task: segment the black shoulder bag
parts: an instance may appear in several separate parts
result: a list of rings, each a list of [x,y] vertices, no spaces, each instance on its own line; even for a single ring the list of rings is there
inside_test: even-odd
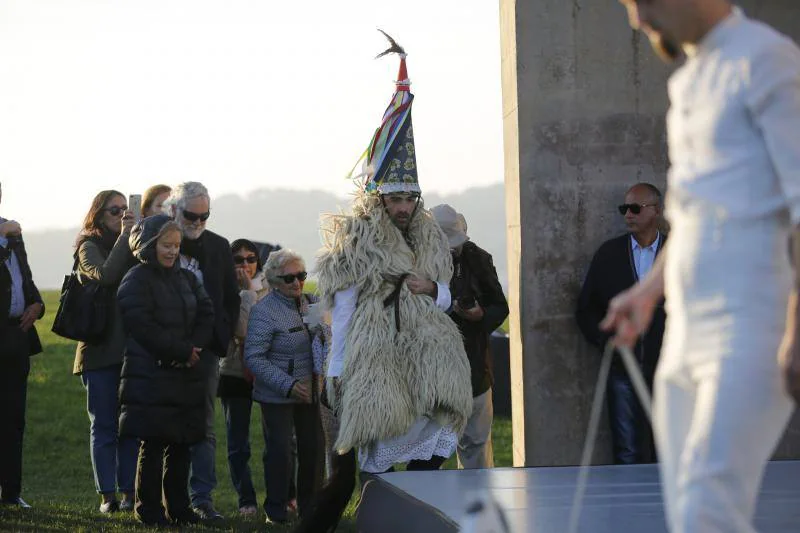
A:
[[[111,308],[113,293],[113,287],[106,287],[81,275],[78,268],[78,258],[76,257],[72,272],[65,277],[61,292],[59,306],[52,327],[52,331],[61,337],[93,344],[99,343],[105,339],[110,319]]]

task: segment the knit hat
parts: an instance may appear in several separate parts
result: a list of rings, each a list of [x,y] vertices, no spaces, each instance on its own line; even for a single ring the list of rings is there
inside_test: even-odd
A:
[[[410,91],[410,85],[406,65],[406,52],[388,35],[381,30],[391,44],[390,48],[378,55],[377,58],[396,52],[400,57],[399,71],[394,94],[384,114],[380,125],[375,132],[367,149],[356,164],[354,170],[361,162],[362,170],[355,178],[364,177],[363,189],[368,193],[377,194],[387,194],[401,192],[421,194],[418,180],[411,112],[414,96]]]

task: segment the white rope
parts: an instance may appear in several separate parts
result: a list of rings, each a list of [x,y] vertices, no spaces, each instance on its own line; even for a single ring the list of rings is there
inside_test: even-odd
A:
[[[582,505],[588,480],[589,470],[599,427],[607,381],[615,348],[619,351],[626,369],[630,377],[636,393],[648,420],[651,421],[651,399],[641,371],[631,350],[625,346],[617,348],[609,342],[606,347],[602,358],[593,400],[588,429],[584,445],[580,467],[570,515],[568,533],[578,533]]]

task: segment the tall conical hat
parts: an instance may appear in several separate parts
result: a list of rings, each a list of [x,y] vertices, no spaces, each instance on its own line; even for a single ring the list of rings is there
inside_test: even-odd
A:
[[[411,113],[411,109],[414,97],[410,90],[411,83],[408,77],[405,50],[384,32],[380,30],[390,42],[390,48],[378,55],[378,58],[395,52],[401,57],[395,92],[384,114],[380,125],[375,132],[367,149],[356,164],[356,167],[362,166],[360,177],[364,177],[364,190],[369,193],[384,194],[399,192],[421,193],[418,181]]]

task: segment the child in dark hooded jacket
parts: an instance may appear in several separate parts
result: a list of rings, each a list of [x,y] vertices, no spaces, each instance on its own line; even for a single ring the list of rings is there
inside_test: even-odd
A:
[[[191,508],[187,488],[190,466],[190,445],[205,438],[206,381],[198,365],[200,351],[210,342],[214,321],[213,303],[194,274],[180,268],[179,260],[181,233],[177,225],[166,215],[156,215],[145,219],[131,231],[130,250],[141,263],[130,270],[121,282],[118,299],[127,336],[120,388],[120,433],[141,439],[137,466],[135,496],[135,516],[147,525],[187,524],[197,521]]]

